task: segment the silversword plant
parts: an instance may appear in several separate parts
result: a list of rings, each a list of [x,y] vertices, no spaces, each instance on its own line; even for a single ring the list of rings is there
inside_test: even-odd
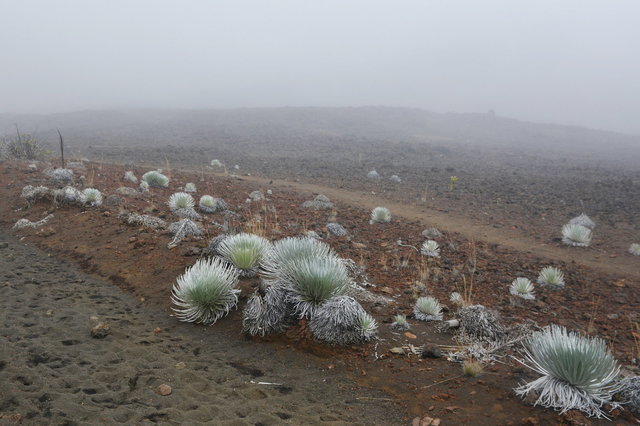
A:
[[[379,223],[387,223],[391,221],[391,214],[388,208],[382,207],[377,207],[372,210],[370,224]]]
[[[544,286],[548,286],[558,288],[565,287],[564,275],[560,269],[551,266],[547,266],[542,269],[537,279],[537,283]]]
[[[163,174],[158,171],[150,171],[143,174],[142,178],[149,186],[154,187],[168,187],[169,182],[169,178]]]
[[[92,188],[87,188],[83,190],[81,199],[83,204],[93,206],[101,206],[103,198],[102,193],[98,189]]]
[[[224,238],[217,248],[218,253],[227,261],[243,272],[243,275],[253,275],[263,258],[268,255],[272,247],[270,242],[263,237],[254,234],[246,233],[241,233]]]
[[[577,333],[568,331],[563,327],[552,325],[539,332],[537,332],[525,342],[523,352],[525,359],[520,362],[543,376],[514,390],[523,397],[533,391],[538,396],[534,404],[564,412],[576,409],[585,413],[589,416],[607,417],[601,408],[608,403],[613,410],[620,405],[612,400],[613,396],[618,390],[616,382],[620,369],[615,359],[602,339],[598,338],[582,337]]]
[[[225,315],[237,304],[239,291],[236,287],[238,280],[238,272],[218,258],[199,259],[193,266],[187,268],[184,274],[178,277],[177,281],[172,290],[171,300],[176,307],[172,309],[181,321],[212,324]]]
[[[433,257],[439,257],[440,255],[440,250],[439,246],[437,242],[433,240],[428,240],[423,243],[423,244],[421,248],[421,252],[424,256]]]
[[[533,283],[527,278],[521,277],[514,279],[510,287],[510,294],[524,299],[531,300],[535,299],[535,293]]]
[[[405,331],[410,329],[410,326],[407,320],[406,315],[399,314],[394,316],[393,321],[391,325],[391,327],[398,330]]]
[[[438,300],[431,296],[427,296],[418,298],[414,306],[414,315],[416,319],[423,321],[438,321],[442,320],[442,308]]]
[[[585,247],[589,246],[592,238],[592,233],[591,229],[581,225],[568,223],[563,226],[562,231],[562,242],[567,245],[578,247]]]
[[[640,244],[634,243],[630,245],[629,249],[629,253],[635,256],[640,256]]]

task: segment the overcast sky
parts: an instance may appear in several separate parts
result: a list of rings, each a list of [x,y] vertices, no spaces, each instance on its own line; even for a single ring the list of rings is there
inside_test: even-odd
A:
[[[47,112],[128,107],[177,107],[182,108],[280,106],[344,106],[379,105],[419,107],[438,112],[483,112],[494,109],[498,115],[528,120],[569,124],[640,134],[640,0],[537,0],[401,1],[346,0],[166,1],[156,0],[96,1],[0,0],[0,112]]]

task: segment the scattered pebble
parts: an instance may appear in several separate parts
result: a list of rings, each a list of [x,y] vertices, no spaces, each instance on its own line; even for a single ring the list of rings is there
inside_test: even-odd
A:
[[[160,384],[156,389],[156,393],[162,396],[167,396],[171,394],[172,393],[172,389],[169,385],[165,384]]]
[[[102,339],[109,335],[110,333],[110,328],[108,324],[104,323],[98,323],[91,331],[91,335],[93,338]]]

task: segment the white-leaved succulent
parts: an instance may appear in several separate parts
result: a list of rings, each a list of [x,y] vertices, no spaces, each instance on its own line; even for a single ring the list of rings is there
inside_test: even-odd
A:
[[[137,184],[138,182],[138,178],[134,175],[133,171],[126,171],[124,176],[124,180],[128,181],[132,183]]]
[[[261,261],[271,251],[272,247],[271,243],[266,239],[258,235],[247,233],[234,234],[223,239],[217,248],[217,252],[228,262],[232,264],[245,275],[254,275]]]
[[[199,201],[199,207],[202,212],[207,213],[214,213],[222,211],[227,210],[228,206],[224,200],[220,198],[216,198],[209,195],[203,195]]]
[[[517,277],[512,283],[510,287],[510,294],[524,299],[531,300],[535,299],[535,292],[533,283],[529,279],[521,277]]]
[[[561,288],[565,286],[564,276],[563,272],[559,269],[551,266],[547,266],[542,269],[537,279],[537,283],[543,286],[548,286],[554,288]]]
[[[143,174],[142,178],[149,186],[154,187],[168,187],[169,182],[169,178],[163,174],[158,171],[150,171]]]
[[[410,325],[407,320],[406,315],[400,314],[398,314],[394,316],[394,318],[391,327],[398,330],[405,331],[410,329]]]
[[[632,243],[634,244],[631,244],[628,251],[629,251],[629,253],[635,256],[640,256],[640,244],[636,243]]]
[[[414,315],[416,319],[423,321],[438,321],[442,320],[442,308],[438,300],[431,296],[427,296],[418,298],[414,306]]]
[[[599,338],[583,337],[575,332],[569,332],[563,327],[552,325],[541,331],[535,333],[525,342],[523,352],[525,359],[520,362],[543,376],[514,390],[523,397],[533,391],[537,397],[534,404],[564,412],[575,409],[599,418],[606,416],[602,408],[606,403],[613,409],[619,407],[618,403],[613,401],[613,396],[618,390],[619,386],[616,381],[620,371],[620,367],[609,350],[605,341]]]
[[[581,225],[568,223],[563,226],[562,231],[562,242],[567,245],[578,247],[586,247],[590,244],[592,237],[592,233],[591,229]]]
[[[321,304],[335,296],[344,295],[349,288],[351,281],[348,271],[343,261],[335,256],[321,256],[294,260],[291,264],[282,269],[281,278],[291,289],[290,299],[294,306],[297,315],[301,318],[312,318]]]
[[[232,267],[226,264],[219,258],[199,259],[193,266],[187,268],[184,274],[178,277],[177,281],[172,290],[171,300],[176,307],[172,309],[181,321],[209,324],[213,324],[220,318],[226,315],[237,303],[240,290],[236,289],[238,278],[238,272]]]
[[[186,183],[184,187],[184,192],[196,192],[196,185],[193,183]]]
[[[433,257],[440,257],[440,248],[437,242],[433,240],[428,240],[423,243],[421,248],[421,252],[424,256]]]
[[[388,208],[382,207],[377,207],[372,210],[370,224],[379,223],[387,223],[391,221],[391,214]]]
[[[336,255],[329,245],[316,239],[308,237],[288,237],[277,241],[273,245],[273,249],[262,259],[261,263],[262,275],[266,278],[272,280],[277,280],[282,279],[282,274],[293,266],[295,262],[305,259],[328,257],[326,256],[336,257]]]
[[[83,204],[93,206],[101,206],[103,198],[102,193],[98,189],[92,188],[87,188],[82,191],[82,195],[81,199]]]

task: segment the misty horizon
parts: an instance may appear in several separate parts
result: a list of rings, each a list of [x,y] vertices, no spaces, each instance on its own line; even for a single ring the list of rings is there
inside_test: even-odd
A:
[[[251,108],[380,106],[418,109],[437,113],[484,114],[494,110],[497,116],[537,123],[550,123],[640,135],[640,59],[634,42],[640,38],[640,27],[634,24],[640,13],[639,2],[569,1],[559,4],[547,1],[523,5],[501,0],[480,4],[469,1],[450,3],[409,1],[398,4],[367,2],[306,4],[290,1],[263,2],[190,2],[186,4],[164,1],[91,3],[69,0],[53,3],[29,0],[4,6],[5,16],[13,17],[0,29],[0,40],[5,66],[0,69],[0,114],[44,114],[90,110],[151,109],[179,109],[186,110]]]

